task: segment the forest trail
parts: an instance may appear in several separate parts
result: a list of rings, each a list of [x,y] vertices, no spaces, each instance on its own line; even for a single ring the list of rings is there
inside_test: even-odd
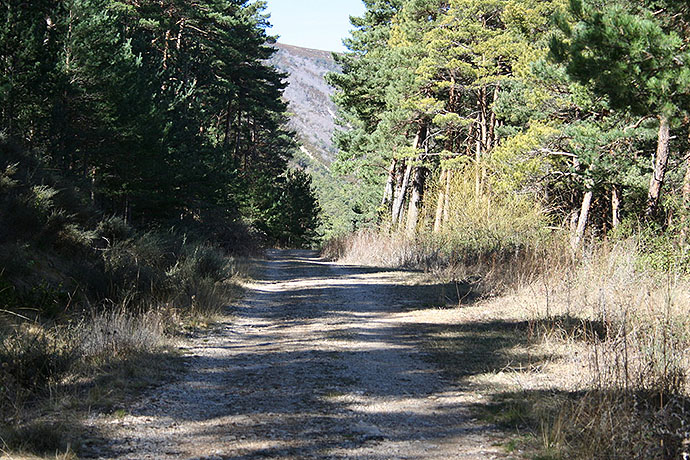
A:
[[[429,291],[411,285],[419,274],[340,265],[323,261],[310,251],[271,251],[262,263],[260,279],[249,286],[246,298],[212,334],[193,339],[187,353],[187,371],[177,380],[152,391],[131,407],[127,416],[117,419],[96,416],[91,423],[110,439],[106,447],[92,447],[91,458],[146,459],[245,459],[266,458],[289,459],[484,459],[507,457],[491,428],[472,420],[467,409],[477,396],[465,391],[443,377],[438,369],[426,358],[420,346],[421,338],[405,320],[415,302],[415,294],[429,306]]]

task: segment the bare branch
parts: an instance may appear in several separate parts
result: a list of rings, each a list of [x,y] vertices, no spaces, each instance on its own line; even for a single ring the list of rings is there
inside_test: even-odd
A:
[[[624,128],[624,132],[627,132],[628,130],[640,128],[638,127],[645,121],[654,117],[650,115],[646,115],[648,116],[643,117],[635,123]]]

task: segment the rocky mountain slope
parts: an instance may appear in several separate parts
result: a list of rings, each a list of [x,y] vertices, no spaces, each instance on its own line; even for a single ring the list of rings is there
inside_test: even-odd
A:
[[[289,102],[289,111],[291,115],[290,126],[297,132],[301,151],[296,152],[293,163],[311,174],[323,213],[323,224],[320,230],[326,238],[352,231],[368,218],[360,213],[362,194],[353,178],[339,176],[331,172],[331,165],[336,158],[337,150],[333,144],[332,139],[336,124],[336,107],[331,99],[334,89],[327,84],[324,77],[328,72],[340,70],[333,58],[331,52],[304,48],[279,43],[275,45],[278,50],[271,61],[278,69],[288,74],[289,85],[284,94],[285,99]]]
[[[272,62],[277,68],[289,75],[288,79],[289,85],[284,94],[290,105],[291,119],[290,125],[298,134],[302,147],[302,153],[327,167],[335,158],[336,151],[332,143],[332,137],[335,127],[335,118],[336,108],[331,99],[334,89],[327,84],[324,78],[326,73],[340,69],[333,59],[331,52],[304,48],[279,43],[275,45],[279,51],[274,55]]]

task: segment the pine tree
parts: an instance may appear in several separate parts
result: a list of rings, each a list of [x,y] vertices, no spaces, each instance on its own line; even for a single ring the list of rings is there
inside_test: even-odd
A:
[[[0,9],[0,127],[6,134],[33,146],[38,146],[46,142],[47,129],[57,77],[56,67],[60,51],[60,29],[59,24],[64,13],[64,2],[47,0],[31,2],[30,8],[25,1],[9,0],[3,2]]]
[[[609,98],[612,108],[626,110],[640,117],[655,116],[659,121],[659,127],[656,153],[649,186],[646,214],[649,218],[656,213],[658,207],[670,152],[670,133],[672,125],[677,125],[684,113],[690,91],[690,72],[685,64],[690,58],[684,38],[670,27],[682,14],[671,9],[661,9],[661,15],[634,3],[625,5],[616,3],[603,10],[579,0],[572,0],[570,9],[575,22],[574,27],[564,20],[559,21],[565,38],[552,40],[551,51],[556,60],[566,63],[568,73],[580,82],[590,85],[596,93],[605,95]],[[681,6],[673,1],[666,5]]]
[[[358,195],[363,198],[357,201],[364,215],[374,215],[378,206],[377,198],[383,185],[380,172],[385,169],[390,171],[385,181],[394,176],[399,169],[392,158],[396,146],[403,144],[404,139],[389,130],[383,114],[387,109],[387,88],[400,74],[392,55],[389,43],[393,19],[403,6],[403,0],[365,0],[367,9],[363,17],[351,17],[354,30],[351,38],[344,40],[349,52],[334,57],[342,68],[342,73],[330,73],[326,79],[338,90],[334,98],[340,109],[339,122],[344,128],[336,133],[335,142],[340,152],[336,167],[338,172],[354,174],[358,180]],[[391,209],[392,191],[383,198],[382,207]]]
[[[239,219],[252,195],[262,193],[258,184],[267,183],[269,189],[282,185],[295,144],[294,134],[286,129],[286,103],[281,99],[285,76],[266,63],[275,50],[266,30],[265,2],[202,0],[193,3],[182,0],[63,0],[59,2],[39,2],[29,8],[22,2],[4,2],[2,9],[3,28],[0,32],[0,131],[44,152],[50,166],[90,193],[92,204],[137,225],[201,225],[222,227],[224,223]],[[308,183],[304,176],[290,176],[292,185],[301,180]]]

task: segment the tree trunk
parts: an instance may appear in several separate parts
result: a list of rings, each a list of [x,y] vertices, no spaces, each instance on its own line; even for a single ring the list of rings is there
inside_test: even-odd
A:
[[[178,51],[180,51],[182,46],[182,42],[183,32],[185,25],[185,19],[181,19],[179,23],[180,25],[179,31],[178,31],[176,47]]]
[[[613,229],[617,228],[620,224],[620,198],[618,188],[615,184],[612,188],[611,196],[612,208],[611,206],[612,214],[612,227]]]
[[[488,138],[489,140],[488,144],[487,149],[492,149],[497,145],[498,141],[498,137],[496,132],[497,122],[496,112],[492,109],[497,100],[500,92],[500,82],[495,86],[493,95],[491,113],[490,112],[489,131]]]
[[[450,211],[450,191],[452,175],[452,171],[448,169],[446,173],[445,192],[445,198],[443,214],[443,221],[442,226],[446,226],[449,221]]]
[[[683,204],[687,208],[690,204],[690,155],[689,153],[685,161],[685,175],[683,178]]]
[[[237,125],[235,136],[235,158],[239,160],[240,149],[241,137],[242,115],[242,110],[238,109],[236,120],[236,127]]]
[[[384,193],[381,204],[381,208],[385,208],[386,212],[390,212],[393,198],[394,188],[396,176],[395,174],[397,163],[398,162],[394,159],[391,164],[385,188]]]
[[[90,171],[90,200],[92,205],[95,205],[96,199],[96,184],[97,170],[95,166],[91,166]]]
[[[401,220],[402,210],[408,186],[409,180],[412,170],[412,165],[408,164],[405,169],[404,174],[398,188],[397,193],[394,200],[391,219],[391,223],[394,228]]]
[[[227,106],[226,111],[227,109],[226,123],[225,121],[224,139],[223,144],[226,148],[228,146],[230,139],[230,131],[231,129],[233,116],[232,111],[232,99],[228,98]]]
[[[393,174],[393,192],[390,205],[390,215],[387,216],[386,232],[394,229],[397,220],[393,220],[396,213],[396,208],[398,205],[398,199],[401,195],[403,191],[403,183],[405,172],[407,168],[405,160],[396,160],[396,165]]]
[[[427,174],[427,168],[423,166],[419,166],[415,168],[414,179],[412,183],[412,191],[408,209],[407,220],[407,232],[409,236],[414,236],[416,233],[420,211],[422,206],[424,190]]]
[[[593,191],[589,190],[585,193],[582,203],[577,226],[576,230],[571,242],[573,250],[576,252],[581,246],[585,231],[588,220],[589,211],[590,209],[593,196]]]
[[[489,141],[488,113],[487,96],[487,88],[483,87],[480,91],[480,116],[481,142],[481,146],[482,152],[488,151]]]
[[[475,164],[475,199],[478,200],[481,193],[481,173],[480,169],[481,155],[481,141],[478,137],[476,141]]]
[[[130,225],[131,223],[131,209],[130,205],[129,196],[125,194],[124,199],[123,214],[123,218],[126,224]]]
[[[399,225],[402,221],[402,211],[407,190],[409,183],[410,176],[412,172],[412,167],[411,162],[408,163],[396,197],[393,204],[392,218],[391,221],[393,226]],[[413,145],[413,149],[419,149],[423,141],[426,134],[426,128],[422,126],[415,137]]]
[[[444,211],[445,211],[444,207],[446,200],[445,193],[447,172],[444,168],[441,173],[439,181],[439,191],[435,215],[434,227],[433,232],[438,233],[442,230],[443,222]]]
[[[688,214],[690,211],[690,153],[686,159],[686,168],[683,183],[682,193],[683,203],[683,210],[681,220],[681,235],[680,233],[681,244],[686,245],[688,234]]]
[[[657,150],[654,169],[650,182],[646,215],[648,217],[652,217],[656,214],[658,207],[667,166],[669,153],[670,131],[670,126],[668,118],[663,115],[659,117],[660,119],[660,126],[659,130]]]
[[[166,30],[165,34],[163,58],[162,67],[167,70],[167,63],[169,55],[169,43],[171,34],[171,30]]]

